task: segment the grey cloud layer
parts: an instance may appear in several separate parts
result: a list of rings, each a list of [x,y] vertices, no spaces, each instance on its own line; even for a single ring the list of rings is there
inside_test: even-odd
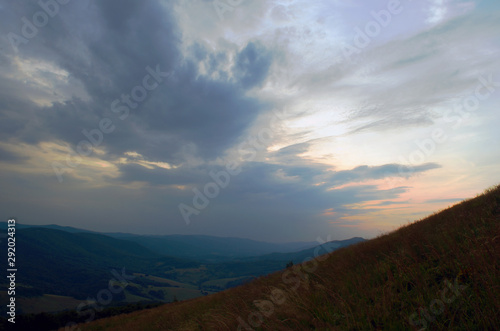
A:
[[[103,145],[111,154],[117,155],[130,150],[140,150],[143,155],[153,160],[183,162],[180,146],[190,144],[194,146],[194,153],[204,158],[213,158],[223,153],[267,106],[260,102],[245,95],[247,89],[259,85],[265,79],[273,56],[260,44],[251,42],[237,54],[232,77],[215,80],[199,72],[197,60],[200,56],[200,51],[193,54],[181,54],[182,35],[177,29],[175,17],[170,14],[172,8],[165,8],[155,1],[97,2],[90,8],[82,8],[77,4],[69,4],[62,8],[60,14],[29,43],[18,48],[30,54],[40,51],[34,58],[54,62],[83,83],[90,100],[74,99],[35,111],[39,126],[36,130],[38,138],[31,132],[29,142],[43,141],[49,135],[68,142],[74,146],[83,139],[82,130],[95,128],[102,117],[110,117],[117,126],[117,131],[106,136]],[[173,72],[171,77],[149,94],[148,98],[135,109],[130,109],[130,116],[122,122],[109,108],[113,100],[120,99],[122,94],[129,94],[132,88],[141,83],[145,75],[147,66],[159,67],[162,72]],[[14,122],[11,127],[23,126],[17,118],[25,123],[32,121],[33,113],[25,111],[24,107],[14,115],[6,111],[9,104],[23,102],[22,95],[3,95],[2,115],[6,121]],[[228,60],[202,50],[202,57],[211,57],[212,65],[216,68],[219,62]],[[40,7],[28,6],[16,11],[17,15],[28,15]],[[82,9],[85,14],[80,17],[75,13]]]
[[[348,127],[346,136],[369,131],[385,132],[431,125],[437,117],[433,109],[459,96],[476,82],[479,73],[498,71],[498,60],[481,52],[498,50],[499,15],[481,12],[459,17],[410,36],[405,35],[384,43],[374,43],[353,61],[317,63],[313,55],[305,60],[306,51],[294,53],[289,49],[318,45],[328,39],[322,28],[332,24],[338,13],[329,13],[332,3],[310,4],[304,0],[276,8],[267,22],[265,12],[275,3],[245,2],[227,15],[227,21],[219,21],[210,1],[160,1],[148,0],[70,1],[26,44],[20,44],[17,53],[6,37],[9,32],[21,33],[22,17],[30,17],[41,8],[36,3],[5,0],[0,11],[0,140],[11,148],[22,142],[36,148],[45,142],[64,141],[74,149],[85,137],[81,131],[96,129],[102,118],[111,118],[115,131],[104,134],[100,150],[92,155],[98,160],[111,162],[114,170],[92,178],[94,174],[65,174],[69,180],[60,185],[55,176],[11,172],[0,174],[0,183],[11,193],[0,202],[0,209],[21,213],[28,223],[84,224],[97,229],[104,223],[109,231],[119,231],[121,225],[129,231],[142,232],[140,220],[159,233],[198,233],[243,236],[271,240],[279,233],[280,240],[314,238],[320,233],[343,232],[327,223],[339,217],[354,217],[387,205],[403,203],[397,199],[412,188],[401,185],[387,190],[365,182],[391,177],[407,178],[444,167],[438,158],[408,169],[394,161],[366,160],[342,170],[298,157],[312,149],[319,140],[308,140],[314,133],[310,127],[290,133],[281,143],[290,145],[273,152],[262,149],[256,159],[241,164],[243,169],[201,215],[194,217],[192,227],[187,228],[178,211],[178,204],[191,202],[194,187],[201,188],[212,180],[208,172],[223,170],[221,165],[250,133],[257,131],[273,109],[292,108],[291,120],[311,114],[317,101],[324,101],[324,108],[346,105],[344,125]],[[124,98],[150,74],[147,67],[167,73],[137,106],[131,106]],[[34,161],[0,144],[0,165],[21,165]],[[304,23],[310,16],[300,17],[302,8],[305,14],[320,12],[321,17],[310,30]],[[390,199],[363,210],[349,205]],[[347,12],[359,21],[363,17],[354,6]],[[126,152],[138,152],[140,156],[126,158],[127,162],[119,162]],[[113,113],[111,106],[116,99],[122,110]],[[167,169],[153,162],[165,162],[174,167]],[[64,72],[58,76],[50,71],[55,68]],[[388,144],[397,145],[396,139],[388,139]],[[48,62],[54,68],[43,71]],[[90,171],[83,166],[74,171]],[[30,208],[23,208],[27,201],[31,201]],[[338,48],[337,43],[323,47]],[[50,162],[39,167],[51,168]],[[337,215],[324,214],[328,209]]]

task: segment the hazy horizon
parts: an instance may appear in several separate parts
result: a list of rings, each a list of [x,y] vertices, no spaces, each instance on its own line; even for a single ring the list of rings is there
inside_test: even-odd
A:
[[[160,237],[165,236],[199,236],[214,237],[224,239],[239,239],[257,241],[261,241],[256,239],[241,237],[210,235],[199,234],[197,235],[174,233],[163,234],[149,233],[116,232],[106,232],[98,231],[82,227],[68,226],[64,226],[57,224],[31,224],[23,223],[16,221],[18,228],[27,227],[50,227],[54,226],[59,227],[68,227],[73,229],[86,231],[90,232],[94,232],[98,234],[105,234],[103,235],[112,234],[128,235],[149,236],[156,236]],[[318,241],[279,241],[273,242],[264,240],[260,242],[275,243],[307,243],[305,244],[314,243],[318,245],[323,243],[322,241],[318,243]],[[347,240],[360,237],[355,236],[355,237],[344,238],[340,239],[335,239],[338,241]],[[5,224],[8,222],[0,222]],[[323,239],[328,241],[328,238]],[[362,238],[365,239],[372,239],[370,238]]]
[[[318,238],[340,240],[356,237],[372,238],[474,196],[499,182],[500,102],[500,2],[491,0],[363,1],[210,1],[61,1],[21,2],[10,0],[0,3],[0,148],[1,222],[14,216],[20,224],[54,224],[104,232],[198,235],[245,238],[269,242],[312,242]]]

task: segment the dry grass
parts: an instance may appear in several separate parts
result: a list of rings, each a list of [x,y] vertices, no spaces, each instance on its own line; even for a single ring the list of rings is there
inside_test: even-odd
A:
[[[261,278],[243,286],[205,297],[96,321],[79,327],[83,330],[327,330],[417,330],[426,325],[429,330],[500,330],[500,264],[500,185],[473,199],[369,241],[336,251],[321,259]],[[463,288],[454,293],[450,284]],[[414,322],[410,324],[410,315]]]

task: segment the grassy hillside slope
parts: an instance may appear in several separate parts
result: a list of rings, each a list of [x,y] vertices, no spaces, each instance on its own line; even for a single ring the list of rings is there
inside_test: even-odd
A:
[[[482,195],[378,238],[338,250],[328,255],[259,279],[245,285],[209,296],[189,301],[169,304],[157,308],[97,321],[79,326],[84,330],[315,330],[391,330],[414,329],[493,330],[500,328],[500,185]]]

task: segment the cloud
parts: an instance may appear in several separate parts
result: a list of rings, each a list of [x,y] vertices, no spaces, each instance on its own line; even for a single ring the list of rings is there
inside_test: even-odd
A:
[[[409,201],[385,201],[378,203],[373,206],[389,206],[401,204],[408,204],[411,202]],[[406,208],[408,208],[407,206]]]
[[[88,224],[98,230],[167,233],[197,233],[239,236],[270,240],[312,240],[320,233],[334,233],[337,238],[365,234],[374,235],[378,230],[392,228],[401,220],[425,213],[423,205],[441,202],[442,191],[427,189],[438,185],[465,196],[491,179],[500,157],[489,149],[477,147],[478,142],[496,141],[498,131],[494,127],[498,97],[493,93],[469,119],[463,131],[444,131],[449,140],[440,144],[419,164],[403,165],[399,155],[409,156],[443,120],[443,113],[476,88],[478,76],[498,73],[499,55],[498,33],[500,21],[495,2],[441,1],[404,3],[404,10],[357,54],[348,60],[341,51],[342,42],[352,43],[356,31],[375,18],[369,13],[383,9],[387,2],[296,1],[290,2],[242,2],[220,20],[211,1],[81,1],[59,6],[59,12],[27,42],[13,48],[7,36],[9,32],[22,33],[22,17],[30,18],[41,9],[37,2],[3,1],[0,13],[0,134],[1,185],[11,193],[0,207],[4,212],[21,215],[29,223]],[[242,169],[187,229],[178,210],[178,203],[192,203],[194,188],[201,189],[212,180],[210,171],[221,172],[229,161],[238,162]],[[141,101],[134,100],[133,91],[140,91],[152,69],[163,73]],[[67,165],[79,158],[74,155],[80,142],[98,140],[90,155],[81,157],[77,166]],[[52,167],[54,160],[65,167],[64,182],[59,184]],[[98,133],[99,123],[107,117],[115,128],[109,133]],[[465,169],[454,162],[457,158],[475,161]],[[255,140],[262,146],[252,153],[242,154],[241,146],[252,150]],[[263,129],[272,133],[269,141],[261,142]],[[425,191],[427,202],[413,204],[417,199]],[[399,183],[391,188],[386,179],[397,178]],[[273,122],[275,111],[286,113]]]
[[[431,5],[429,11],[429,16],[427,20],[430,23],[437,23],[443,20],[445,17],[448,11],[447,4],[448,1],[444,0],[433,0],[432,2],[431,0]]]
[[[426,200],[425,203],[433,203],[431,204],[438,203],[452,203],[457,202],[465,200],[460,198],[456,198],[454,199],[436,199]]]
[[[268,75],[269,68],[272,62],[272,55],[260,44],[255,42],[251,42],[236,56],[235,71],[235,76],[245,89],[260,85]]]
[[[15,163],[23,162],[24,161],[28,159],[28,158],[17,153],[11,151],[0,146],[0,162]]]
[[[439,24],[405,37],[387,41],[362,50],[361,54],[353,61],[343,58],[337,63],[330,62],[328,66],[319,67],[314,71],[305,73],[294,82],[301,89],[296,99],[310,97],[330,99],[332,103],[343,105],[343,123],[350,126],[349,132],[355,134],[361,132],[384,132],[394,129],[431,126],[438,117],[434,110],[438,108],[449,108],[450,101],[461,97],[475,87],[480,73],[496,72],[497,61],[488,56],[484,56],[484,45],[489,45],[490,51],[497,52],[495,32],[500,28],[498,12],[487,14],[476,13],[454,17]]]
[[[359,166],[351,170],[347,170],[335,172],[330,178],[331,182],[338,185],[355,182],[365,181],[371,179],[381,179],[394,176],[399,177],[405,177],[407,178],[411,175],[435,169],[441,168],[441,165],[434,163],[427,163],[422,165],[412,166],[409,170],[407,165],[394,164],[390,164],[379,166]]]
[[[91,131],[105,117],[112,119],[116,128],[115,132],[104,137],[103,145],[111,155],[118,156],[129,150],[138,150],[149,159],[178,163],[186,161],[186,152],[209,160],[220,156],[249,127],[260,112],[268,107],[265,103],[246,96],[246,90],[262,83],[266,77],[273,56],[259,42],[251,42],[237,54],[234,69],[234,78],[242,84],[236,84],[227,77],[220,76],[216,79],[201,71],[196,60],[209,57],[211,65],[210,71],[217,71],[226,58],[221,51],[216,53],[197,47],[192,48],[192,53],[182,54],[183,42],[171,9],[154,1],[126,2],[96,2],[91,8],[85,8],[86,17],[77,16],[79,5],[68,5],[62,9],[57,22],[63,27],[55,31],[49,25],[38,38],[25,46],[40,50],[40,55],[32,57],[50,64],[54,70],[62,70],[82,83],[89,100],[69,95],[63,100],[54,100],[51,105],[34,108],[32,113],[23,113],[25,107],[14,115],[3,111],[6,123],[18,117],[26,122],[33,117],[38,126],[30,135],[30,142],[41,142],[50,136],[70,143],[74,148],[84,137],[82,130]],[[130,94],[132,89],[143,82],[147,66],[160,68],[163,72],[173,72],[172,76],[148,95],[147,99],[134,109],[130,109],[130,116],[124,121],[118,119],[117,114],[110,111],[112,102]],[[4,96],[10,105],[21,95]],[[35,8],[25,8],[24,13],[32,12]],[[94,24],[88,25],[88,17],[92,18]],[[21,125],[12,123],[11,128]]]
[[[127,183],[139,182],[143,182],[153,186],[176,185],[191,185],[202,182],[206,177],[206,173],[201,169],[187,169],[183,168],[171,169],[167,169],[159,167],[155,167],[147,168],[141,165],[134,163],[119,165],[119,175],[115,180],[115,181]]]

